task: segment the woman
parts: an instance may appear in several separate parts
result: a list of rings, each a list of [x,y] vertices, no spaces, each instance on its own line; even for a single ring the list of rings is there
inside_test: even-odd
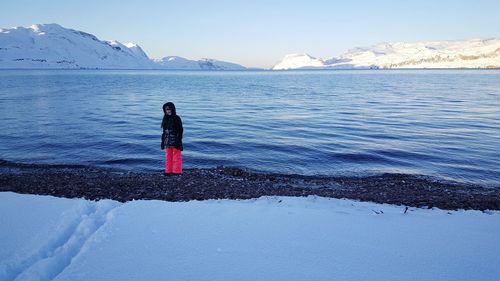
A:
[[[182,119],[176,113],[175,105],[171,102],[168,102],[163,105],[163,109],[164,115],[161,126],[163,130],[161,146],[162,150],[166,148],[166,152],[165,175],[169,176],[172,175],[180,175],[182,172],[182,157],[181,152],[183,149],[182,141],[183,133]]]

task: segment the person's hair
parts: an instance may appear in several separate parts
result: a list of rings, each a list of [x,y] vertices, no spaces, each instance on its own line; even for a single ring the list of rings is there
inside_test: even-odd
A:
[[[167,107],[171,109],[171,113],[173,113],[170,115],[176,115],[176,109],[174,103],[170,102],[166,102],[163,106],[163,111],[166,116],[166,109]]]

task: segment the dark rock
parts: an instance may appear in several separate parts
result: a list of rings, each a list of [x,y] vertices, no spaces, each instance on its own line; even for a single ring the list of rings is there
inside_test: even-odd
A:
[[[424,208],[459,209],[500,210],[500,187],[490,187],[438,180],[424,176],[397,174],[388,174],[366,177],[330,177],[255,173],[237,168],[220,166],[212,169],[187,169],[181,176],[165,177],[162,172],[133,172],[75,165],[23,164],[0,160],[0,191],[4,191],[75,198],[84,198],[92,200],[113,199],[122,202],[140,199],[152,199],[170,201],[179,201],[217,199],[247,199],[265,196],[304,196],[315,195],[324,197],[343,198]]]

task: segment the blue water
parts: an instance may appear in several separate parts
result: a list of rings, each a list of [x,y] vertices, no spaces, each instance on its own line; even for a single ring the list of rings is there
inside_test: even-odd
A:
[[[234,166],[265,172],[334,175],[365,175],[392,172],[429,175],[444,179],[485,184],[498,184],[500,180],[500,70],[314,71],[270,72],[263,71],[231,72],[173,71],[5,70],[0,72],[0,159],[31,163],[86,164],[135,170],[160,171],[163,167],[164,155],[160,148],[162,103],[173,100],[184,123],[184,168],[214,167],[219,165]]]

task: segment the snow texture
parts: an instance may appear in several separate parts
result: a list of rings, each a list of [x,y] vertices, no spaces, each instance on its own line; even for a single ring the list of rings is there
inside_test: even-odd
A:
[[[79,199],[65,199],[5,192],[0,194],[0,280],[484,280],[496,280],[500,274],[500,235],[500,212],[424,210],[411,208],[405,212],[405,207],[316,197],[266,197],[243,201],[220,200],[178,202],[148,201],[135,201],[124,203],[106,200],[96,202]]]
[[[151,60],[138,44],[132,43],[123,44],[117,41],[102,41],[92,34],[76,30],[65,28],[57,24],[37,24],[29,27],[18,27],[7,29],[0,29],[0,68],[28,69],[32,68],[75,69],[176,69],[205,70],[242,70],[247,68],[237,64],[208,59],[193,61],[181,58],[174,60],[168,59],[178,57],[167,57],[161,60]]]
[[[500,38],[493,38],[491,39],[477,39],[461,41],[436,41],[409,43],[402,42],[390,43],[382,43],[366,48],[355,48],[340,56],[327,59],[315,58],[305,54],[296,54],[288,55],[271,69],[276,70],[299,69],[343,69],[414,68],[500,68]]]

